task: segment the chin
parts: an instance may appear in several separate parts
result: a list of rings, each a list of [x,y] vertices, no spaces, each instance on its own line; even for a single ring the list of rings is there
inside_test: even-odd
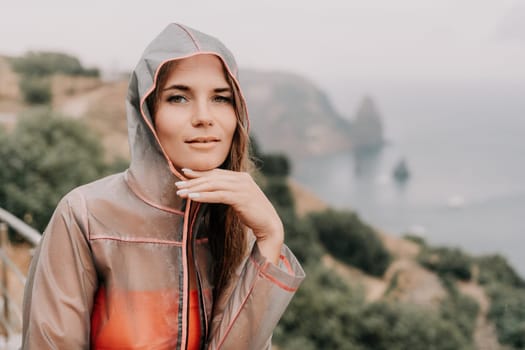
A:
[[[212,170],[218,168],[222,168],[222,166],[224,162],[210,161],[209,162],[205,161],[198,161],[196,162],[189,162],[187,166],[183,166],[186,168],[197,171],[207,171]]]
[[[218,168],[218,166],[194,166],[189,168],[196,171],[207,171],[212,170],[216,168]]]
[[[178,169],[186,168],[197,171],[207,171],[212,170],[218,168],[224,168],[223,166],[229,154],[194,154],[187,154],[183,157],[179,157],[169,156],[170,159],[173,165]]]

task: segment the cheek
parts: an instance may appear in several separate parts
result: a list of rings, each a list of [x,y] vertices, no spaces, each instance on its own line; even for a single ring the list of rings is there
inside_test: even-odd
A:
[[[161,113],[157,113],[155,120],[155,130],[159,138],[163,139],[167,142],[166,138],[176,138],[178,133],[177,134],[177,130],[180,130],[180,126],[176,124],[178,123],[176,118],[170,118],[166,116]]]

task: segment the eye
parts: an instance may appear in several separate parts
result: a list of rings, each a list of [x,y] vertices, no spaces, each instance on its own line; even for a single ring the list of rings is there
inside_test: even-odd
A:
[[[172,103],[184,103],[188,102],[188,100],[185,96],[181,95],[172,95],[167,97],[167,102]]]
[[[232,97],[228,96],[217,95],[213,97],[213,100],[214,102],[223,103],[231,104],[233,100]]]

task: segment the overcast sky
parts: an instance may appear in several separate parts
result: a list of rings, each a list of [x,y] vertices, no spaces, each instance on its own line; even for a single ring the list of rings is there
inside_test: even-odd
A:
[[[291,70],[318,80],[357,78],[404,79],[525,79],[525,0],[329,0],[319,1],[297,0],[275,1],[218,0],[212,1],[183,1],[153,0],[137,2],[126,0],[94,0],[86,1],[56,0],[26,0],[14,1],[0,0],[0,54],[17,55],[29,50],[60,50],[76,55],[87,65],[94,65],[107,69],[129,70],[134,66],[145,46],[170,22],[180,22],[218,37],[232,50],[241,66],[268,69]]]

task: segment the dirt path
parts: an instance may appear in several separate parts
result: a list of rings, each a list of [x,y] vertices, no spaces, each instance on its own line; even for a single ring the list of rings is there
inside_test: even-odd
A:
[[[378,300],[382,297],[387,287],[387,283],[380,278],[378,278],[367,275],[360,270],[342,263],[336,260],[331,255],[325,255],[323,258],[323,262],[325,266],[336,271],[336,273],[346,281],[352,284],[362,284],[365,290],[365,299],[370,302]]]
[[[498,341],[494,324],[487,319],[488,312],[490,308],[490,301],[484,290],[479,284],[471,282],[460,282],[458,284],[458,288],[462,293],[471,297],[477,301],[480,307],[478,315],[476,319],[476,327],[474,333],[474,342],[477,350],[501,350],[502,348]]]

